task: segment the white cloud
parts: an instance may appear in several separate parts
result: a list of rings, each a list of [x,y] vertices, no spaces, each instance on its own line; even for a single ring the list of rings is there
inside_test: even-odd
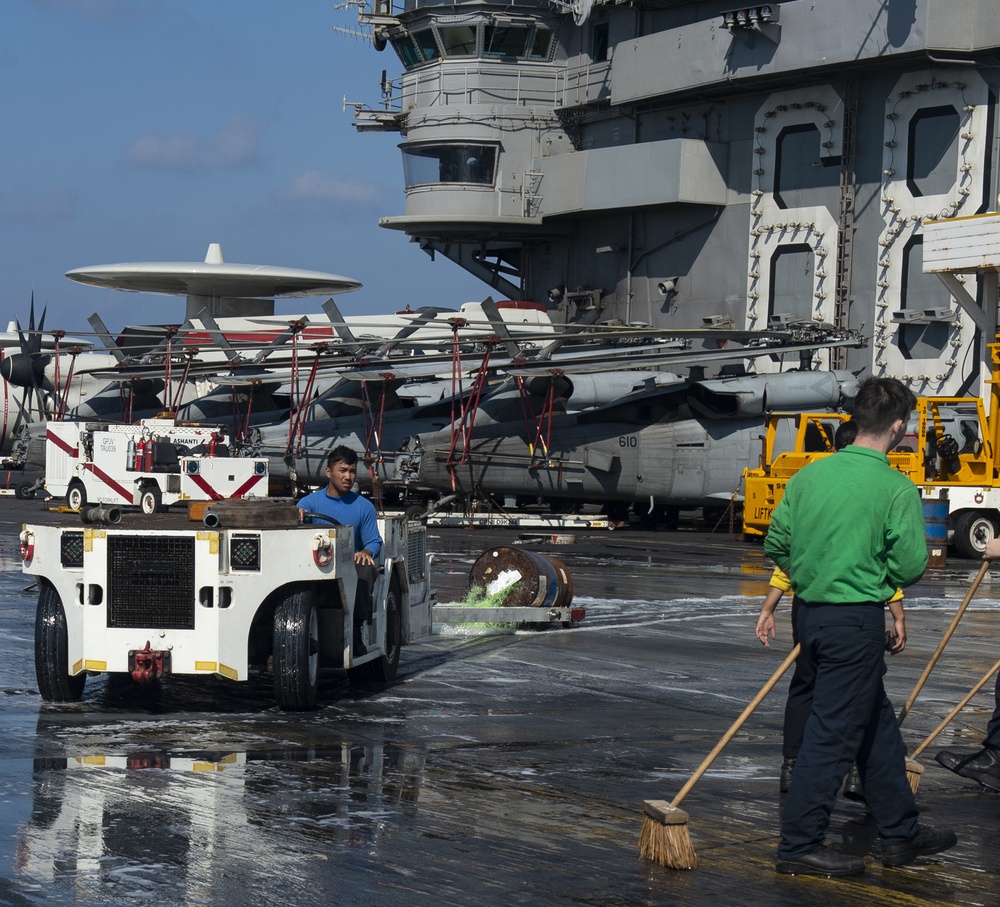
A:
[[[350,205],[374,206],[382,203],[382,190],[378,185],[363,179],[339,179],[326,172],[317,170],[309,170],[298,175],[289,184],[273,193],[274,200],[282,204],[292,206],[327,207]]]
[[[182,133],[166,136],[150,131],[138,139],[122,154],[126,163],[155,169],[191,172],[209,170],[243,168],[259,162],[258,150],[264,122],[244,113],[236,113],[217,133],[206,138],[192,134]]]

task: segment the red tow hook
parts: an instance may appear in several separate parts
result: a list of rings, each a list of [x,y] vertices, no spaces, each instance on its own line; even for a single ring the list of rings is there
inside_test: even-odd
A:
[[[151,682],[165,675],[169,670],[169,652],[151,650],[150,643],[148,639],[143,650],[130,652],[131,675],[136,682],[141,683]]]

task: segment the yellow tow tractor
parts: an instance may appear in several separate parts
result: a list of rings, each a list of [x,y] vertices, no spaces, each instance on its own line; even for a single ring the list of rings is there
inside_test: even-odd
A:
[[[989,415],[980,397],[918,397],[914,420],[900,447],[889,453],[890,465],[909,476],[920,489],[929,526],[937,521],[960,556],[980,558],[987,542],[1000,534],[1000,469],[997,458],[1000,424],[1000,344],[989,344],[993,372],[987,382],[989,389]],[[848,414],[773,413],[769,418],[759,467],[744,470],[743,533],[749,539],[766,535],[772,512],[781,499],[787,480],[807,463],[834,452],[834,435],[839,424],[849,418]],[[795,445],[792,451],[774,453],[774,442],[780,423],[796,419]]]

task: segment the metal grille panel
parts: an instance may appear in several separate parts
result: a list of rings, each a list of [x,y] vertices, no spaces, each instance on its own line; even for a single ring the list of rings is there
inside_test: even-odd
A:
[[[407,541],[407,574],[409,579],[416,580],[423,577],[426,548],[426,530],[422,528],[418,529],[410,526]]]
[[[195,539],[190,537],[166,536],[125,536],[108,534],[108,599],[107,626],[113,628],[195,629]]]
[[[230,570],[260,571],[260,536],[251,534],[234,534],[230,540]]]
[[[60,535],[60,558],[61,566],[65,568],[82,568],[84,563],[84,533],[76,531],[66,531]]]

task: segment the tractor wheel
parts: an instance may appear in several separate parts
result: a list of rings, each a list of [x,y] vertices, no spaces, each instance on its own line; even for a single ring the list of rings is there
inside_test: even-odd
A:
[[[86,491],[83,483],[78,480],[73,480],[70,484],[67,491],[66,498],[67,505],[70,509],[79,511],[86,505],[87,501]]]
[[[372,675],[374,680],[378,682],[388,682],[394,679],[397,673],[402,642],[402,625],[401,596],[398,581],[394,578],[391,582],[386,602],[386,630],[382,656],[372,663]]]
[[[962,513],[957,517],[953,538],[953,543],[959,554],[963,557],[974,559],[981,559],[987,543],[997,537],[998,531],[996,522],[984,512],[971,510]]]
[[[86,679],[85,672],[71,677],[68,670],[68,632],[65,611],[56,589],[47,583],[42,583],[40,590],[36,612],[35,631],[35,657],[36,677],[42,699],[48,702],[74,702],[81,700]]]
[[[278,707],[284,710],[308,710],[316,708],[319,666],[319,640],[318,617],[311,589],[290,590],[276,608],[274,617],[273,670],[275,694]]]
[[[159,487],[155,485],[146,485],[143,489],[140,496],[140,509],[145,514],[153,514],[162,510],[161,499],[161,493]]]

